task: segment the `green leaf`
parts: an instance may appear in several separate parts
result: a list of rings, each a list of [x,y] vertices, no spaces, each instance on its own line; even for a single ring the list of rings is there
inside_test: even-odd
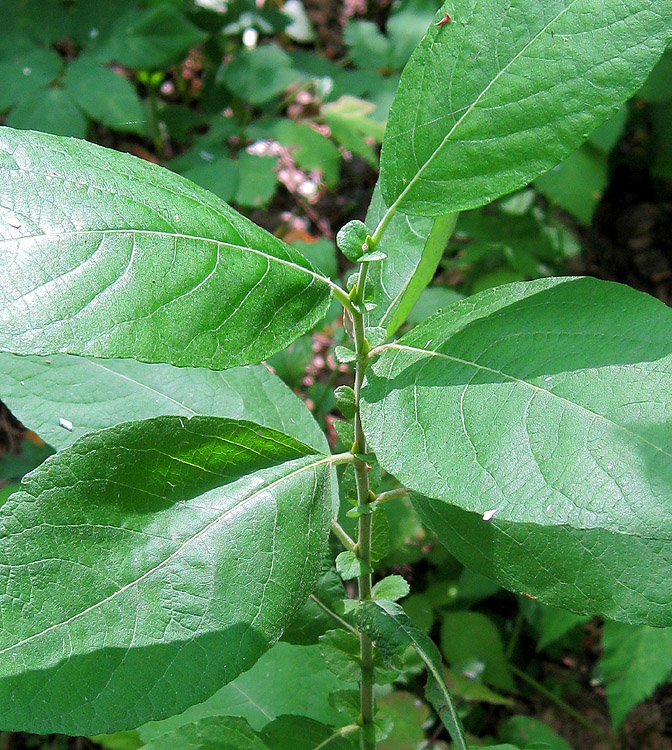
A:
[[[375,584],[372,591],[374,599],[386,599],[390,601],[396,601],[407,596],[410,592],[410,587],[404,578],[399,575],[391,575],[382,579]]]
[[[475,673],[488,683],[495,687],[509,691],[514,689],[514,682],[506,661],[501,635],[491,620],[480,612],[450,611],[444,614],[441,630],[441,649],[444,656],[454,669],[462,673]]]
[[[503,14],[500,1],[449,0],[435,17],[436,22],[448,11],[453,22],[438,26],[433,24],[407,64],[391,110],[381,156],[382,193],[386,204],[407,213],[429,216],[451,213],[485,204],[528,183],[574,151],[586,137],[638,89],[666,46],[672,25],[672,7],[667,0],[606,0],[597,6],[590,0],[513,0]]]
[[[276,172],[277,161],[275,157],[257,156],[243,151],[239,156],[236,162],[239,172],[239,180],[234,198],[234,202],[242,206],[258,207],[266,205],[271,199],[275,193],[278,183]],[[304,265],[306,260],[302,259]]]
[[[363,602],[356,614],[356,619],[361,628],[374,640],[377,648],[386,659],[395,659],[412,644],[428,669],[428,680],[426,688],[427,699],[436,709],[458,750],[466,750],[466,743],[461,723],[453,700],[445,684],[442,671],[440,654],[428,635],[416,628],[400,606],[395,603],[382,600]]]
[[[207,717],[191,724],[186,724],[157,738],[143,746],[146,750],[268,750],[268,747],[243,718],[224,716],[218,717]]]
[[[7,119],[7,124],[13,128],[29,130],[37,130],[59,136],[73,136],[81,138],[85,137],[87,128],[87,120],[69,96],[63,89],[55,87],[33,92],[21,100],[19,104],[13,108]],[[5,145],[0,134],[0,149],[4,150]],[[1,129],[7,133],[6,128]],[[0,237],[5,237],[3,232]],[[31,137],[26,134],[25,138]]]
[[[514,701],[494,691],[478,679],[444,668],[443,672],[446,683],[451,693],[469,702],[481,702],[496,705],[510,706],[514,705]]]
[[[283,49],[268,43],[250,50],[243,49],[238,52],[232,61],[225,64],[218,73],[217,78],[233,93],[245,101],[258,105],[271,101],[293,83],[301,78],[301,74],[294,70],[290,56]]]
[[[424,288],[432,281],[449,237],[455,226],[457,215],[441,216],[435,219],[398,214],[393,217],[377,247],[387,255],[386,260],[371,269],[370,280],[373,291],[372,301],[378,306],[369,316],[369,324],[385,327],[390,337],[405,320],[419,298]],[[366,219],[369,229],[372,234],[387,210],[378,184],[373,195]]]
[[[664,103],[672,100],[672,49],[668,48],[653,69],[641,88],[637,93],[638,97],[650,103]]]
[[[351,727],[345,732],[341,729],[335,729],[305,717],[286,715],[277,718],[263,729],[259,735],[270,750],[357,750],[359,746],[359,732],[356,726]]]
[[[128,68],[158,70],[169,67],[180,61],[186,54],[190,48],[203,38],[204,33],[185,18],[183,14],[166,4],[156,4],[151,8],[144,10],[131,10],[123,14],[110,33],[108,38],[96,53],[97,58],[107,61],[115,60]]]
[[[407,318],[408,323],[412,325],[416,325],[422,322],[435,313],[462,299],[463,295],[451,287],[433,286],[423,290]]]
[[[270,721],[284,713],[305,716],[327,724],[336,723],[339,719],[338,712],[330,705],[329,696],[335,691],[347,689],[349,685],[337,679],[325,664],[317,646],[299,646],[280,642],[260,658],[252,668],[218,691],[203,703],[189,708],[181,714],[159,722],[148,723],[138,730],[142,741],[147,742],[179,726],[210,716],[232,715],[244,717],[255,730],[261,729]]]
[[[62,59],[56,51],[39,47],[30,47],[25,50],[12,50],[12,53],[0,54],[0,80],[3,84],[0,88],[0,112],[3,112],[19,102],[33,92],[40,91],[57,77],[62,67]]]
[[[63,83],[65,91],[78,106],[84,112],[92,119],[118,131],[127,131],[141,134],[145,133],[146,116],[136,91],[127,78],[87,58],[78,58],[68,66]]]
[[[318,643],[320,636],[328,630],[341,625],[348,629],[352,627],[349,616],[344,614],[343,602],[346,598],[346,593],[341,579],[329,559],[325,559],[323,566],[323,571],[312,593],[297,615],[293,623],[284,631],[283,640],[292,643],[305,645]]]
[[[371,572],[370,567],[362,561],[351,551],[343,551],[337,557],[335,562],[337,571],[343,580],[346,581]]]
[[[550,727],[538,720],[531,717],[521,715],[511,717],[504,721],[499,730],[498,739],[525,748],[536,743],[545,743],[550,750],[572,750],[569,744],[553,731]]]
[[[45,733],[90,734],[117,731],[181,711],[246,670],[275,642],[314,586],[329,530],[331,459],[281,433],[247,422],[207,417],[184,418],[171,416],[127,423],[85,436],[54,456],[25,478],[19,490],[0,509],[0,584],[3,627],[0,637],[0,693],[6,728]],[[25,599],[18,608],[16,591]]]
[[[325,184],[330,187],[335,188],[338,183],[340,168],[340,155],[336,146],[324,135],[315,128],[306,123],[297,122],[283,117],[274,127],[274,134],[279,143],[289,148],[298,166],[305,171],[317,170],[322,173]]]
[[[667,507],[672,471],[672,404],[661,396],[672,387],[671,309],[647,295],[619,285],[587,278],[560,278],[497,287],[452,305],[394,343],[369,367],[362,393],[362,417],[365,434],[382,467],[407,487],[435,500],[413,498],[423,520],[465,565],[513,590],[536,596],[545,603],[588,614],[600,613],[612,619],[662,626],[672,622],[672,581],[666,572],[672,559],[672,528]]]
[[[358,682],[361,678],[361,671],[359,658],[360,648],[360,642],[357,634],[349,631],[338,629],[332,629],[319,637],[319,646],[321,655],[331,672],[344,682]]]
[[[201,148],[195,146],[169,162],[169,168],[213,193],[225,201],[230,202],[235,198],[240,178],[240,171],[238,162],[230,158],[228,146],[224,146]]]
[[[551,201],[566,210],[585,224],[590,224],[594,212],[601,198],[608,181],[608,165],[606,155],[588,144],[584,145],[551,170],[535,180],[535,187]]]
[[[541,651],[547,646],[557,641],[573,629],[588,621],[591,617],[584,615],[578,615],[569,611],[545,605],[540,602],[521,597],[519,604],[524,616],[537,633],[536,644],[537,651]]]
[[[607,621],[604,626],[602,640],[604,651],[598,669],[606,684],[607,701],[614,728],[619,728],[632,708],[652,695],[656,687],[668,679],[672,668],[672,628],[653,628],[646,626],[633,626]]]
[[[0,352],[0,392],[3,401],[18,419],[56,449],[65,447],[84,434],[127,421],[171,414],[186,416],[203,415],[245,419],[283,432],[325,453],[329,452],[326,438],[302,400],[262,365],[234,368],[220,373],[203,368],[179,368],[168,365],[140,363],[134,360],[99,360],[57,354],[47,359],[42,357],[22,357]],[[61,419],[66,419],[73,429],[64,429]]]
[[[166,170],[133,157],[84,142],[0,129],[0,270],[0,350],[21,354],[52,354],[56,352],[122,358],[219,369],[260,360],[281,349],[311,327],[327,312],[332,282],[316,273],[296,251],[246,220],[214,196]]]
[[[259,738],[243,718],[225,716],[204,718],[192,724],[186,724],[157,738],[142,747],[148,750],[268,750],[268,746]]]
[[[110,734],[102,734],[89,738],[95,743],[108,750],[137,750],[144,745],[139,737],[138,733],[134,730],[128,730]]]
[[[353,419],[356,411],[355,400],[355,394],[353,388],[347,385],[337,386],[334,392],[335,399],[338,407],[344,417],[349,420]]]
[[[351,261],[356,262],[367,249],[365,247],[367,238],[369,234],[367,227],[364,223],[358,220],[351,220],[338,231],[336,239],[337,246],[345,256]]]
[[[336,255],[336,248],[333,241],[324,238],[320,238],[314,241],[294,241],[290,244],[295,248],[323,275],[333,279],[338,276],[338,263]]]
[[[418,699],[416,695],[402,690],[398,690],[383,697],[377,702],[378,711],[392,721],[393,729],[389,736],[377,745],[377,750],[407,750],[420,747],[425,739],[424,726],[429,718],[430,711],[427,705]]]

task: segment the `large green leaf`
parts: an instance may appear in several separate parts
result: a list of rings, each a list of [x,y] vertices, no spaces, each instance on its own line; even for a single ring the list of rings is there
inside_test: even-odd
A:
[[[316,273],[299,253],[246,220],[213,195],[172,173],[133,157],[84,142],[2,128],[0,138],[0,350],[23,354],[52,354],[58,352],[108,357],[132,357],[139,360],[218,369],[260,360],[281,349],[317,322],[327,312],[332,282]]]
[[[329,451],[326,438],[303,402],[278,378],[261,365],[248,366],[217,372],[202,368],[178,368],[170,365],[141,363],[134,360],[102,360],[60,355],[49,357],[26,357],[0,353],[0,397],[17,419],[56,449],[66,447],[83,434],[127,421],[171,414],[185,416],[206,415],[248,420],[283,432],[325,453]]]
[[[189,708],[181,714],[158,722],[150,722],[138,730],[141,739],[146,742],[178,727],[209,716],[221,716],[228,715],[244,717],[255,730],[259,730],[278,716],[289,714],[307,717],[323,723],[332,724],[338,721],[338,714],[328,701],[329,694],[355,686],[341,681],[328,669],[321,656],[317,646],[300,646],[279,642],[249,670],[219,690],[204,702]]]
[[[405,68],[390,115],[381,157],[382,194],[386,203],[406,213],[429,216],[449,213],[482,205],[531,181],[575,150],[586,137],[638,89],[662,53],[672,34],[672,6],[668,0],[605,0],[597,4],[590,0],[512,0],[504,8],[500,0],[449,0],[438,13],[437,20],[447,11],[453,21],[431,27]]]
[[[633,626],[607,621],[604,626],[602,640],[604,651],[603,656],[598,664],[598,668],[606,684],[606,697],[613,724],[616,729],[622,724],[628,713],[634,706],[652,695],[656,687],[667,679],[672,671],[672,628],[652,628],[648,626]]]
[[[455,226],[457,215],[440,216],[436,219],[398,214],[392,218],[378,247],[387,256],[383,261],[373,264],[369,275],[372,292],[371,301],[378,306],[368,314],[369,324],[385,328],[390,337],[405,320],[426,286],[431,282],[443,254],[447,241]],[[367,214],[366,223],[372,234],[385,214],[387,209],[377,184]]]
[[[361,398],[364,432],[382,467],[411,489],[438,500],[414,499],[424,521],[464,564],[510,588],[536,596],[547,603],[590,614],[599,613],[618,620],[663,625],[672,623],[672,581],[668,573],[672,557],[672,523],[669,511],[672,469],[672,401],[665,397],[672,387],[672,310],[647,295],[620,285],[584,278],[560,278],[505,285],[458,302],[383,349],[383,355],[370,367]]]
[[[0,507],[0,697],[4,729],[87,734],[116,731],[176,713],[203,699],[250,667],[275,642],[314,586],[328,535],[332,459],[279,432],[252,423],[211,417],[184,418],[172,416],[127,423],[88,435],[52,457],[24,479],[20,490]]]

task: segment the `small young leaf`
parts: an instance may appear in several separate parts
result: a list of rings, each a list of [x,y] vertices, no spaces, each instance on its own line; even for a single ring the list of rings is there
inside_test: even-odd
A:
[[[344,225],[339,231],[336,238],[337,246],[346,257],[355,263],[366,251],[364,247],[366,243],[369,231],[366,225],[362,222],[357,220],[353,220]]]
[[[24,479],[20,490],[0,507],[0,607],[4,615],[0,638],[0,695],[5,727],[45,733],[107,733],[175,713],[202,699],[252,665],[277,639],[314,586],[327,539],[330,511],[330,458],[281,433],[252,423],[219,418],[169,416],[124,424],[87,435],[50,458]],[[28,607],[15,608],[14,586],[25,589]]]
[[[355,397],[354,390],[349,386],[342,385],[337,387],[334,392],[338,408],[346,419],[352,419],[355,414]]]
[[[361,678],[361,670],[359,658],[359,652],[360,646],[359,637],[353,633],[340,629],[333,629],[319,637],[319,646],[321,654],[331,672],[344,682],[358,682]]]
[[[393,602],[405,597],[410,593],[410,587],[404,578],[399,575],[392,575],[384,578],[375,584],[372,591],[374,599],[386,599]]]
[[[340,346],[336,346],[334,352],[336,358],[339,363],[344,364],[351,363],[356,361],[357,357],[356,353],[352,350],[346,347]]]
[[[352,552],[346,550],[340,553],[336,559],[336,569],[343,580],[346,581],[371,572],[371,569],[364,563]]]
[[[457,750],[467,750],[463,729],[455,705],[443,679],[440,654],[428,635],[416,628],[398,604],[381,600],[363,602],[356,614],[357,623],[375,642],[377,648],[385,659],[392,660],[398,659],[409,645],[413,645],[425,664],[429,674],[426,688],[427,698],[437,711],[456,746]]]

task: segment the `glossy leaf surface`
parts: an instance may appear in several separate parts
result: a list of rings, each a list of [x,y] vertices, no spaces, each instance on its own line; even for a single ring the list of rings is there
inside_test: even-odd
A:
[[[83,434],[127,421],[171,414],[187,417],[202,415],[248,420],[283,432],[325,453],[329,451],[326,438],[303,402],[277,377],[260,365],[242,367],[216,372],[203,368],[178,368],[170,365],[141,363],[134,360],[93,359],[64,355],[54,355],[50,357],[25,357],[0,352],[0,391],[3,401],[18,419],[56,449],[66,447]],[[63,428],[61,417],[71,423],[72,431]]]
[[[672,37],[672,7],[667,0],[606,0],[596,5],[592,0],[514,0],[504,7],[500,1],[450,0],[438,13],[436,21],[448,11],[453,21],[440,26],[433,24],[407,64],[391,111],[381,156],[382,193],[386,203],[410,214],[431,216],[477,207],[528,183],[574,151],[586,137],[638,89]]]
[[[666,572],[672,559],[672,526],[669,509],[672,468],[672,402],[663,396],[672,389],[672,311],[657,300],[626,287],[592,279],[561,278],[509,285],[492,289],[451,306],[391,345],[369,369],[363,393],[362,419],[367,437],[382,466],[406,486],[436,500],[415,499],[424,521],[466,565],[512,589],[533,595],[550,604],[627,621],[663,625],[672,623],[672,584]]]
[[[299,253],[245,219],[213,195],[174,174],[133,157],[84,142],[2,128],[0,138],[0,350],[21,354],[53,354],[58,352],[103,357],[132,357],[139,360],[220,369],[260,360],[285,347],[322,317],[329,303],[331,282],[316,273]]]
[[[19,491],[0,507],[0,610],[3,626],[0,636],[0,699],[6,729],[91,734],[132,728],[148,720],[169,716],[206,697],[247,669],[275,642],[315,584],[328,533],[331,459],[281,433],[251,423],[217,418],[162,417],[121,425],[88,435],[54,456],[25,478]]]

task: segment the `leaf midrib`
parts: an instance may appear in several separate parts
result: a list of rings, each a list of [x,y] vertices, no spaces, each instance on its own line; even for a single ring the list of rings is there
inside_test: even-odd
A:
[[[136,586],[151,576],[182,553],[185,548],[223,520],[233,511],[248,502],[256,499],[259,495],[272,489],[295,476],[317,467],[331,462],[332,456],[326,456],[320,460],[304,466],[257,489],[228,508],[185,541],[167,557],[152,568],[134,580],[126,584],[108,596],[66,619],[1,650],[0,655],[21,647],[57,629],[68,625],[111,601],[128,590]]]
[[[473,361],[431,350],[394,343],[382,345],[377,352],[381,352],[390,349],[395,349],[401,351],[407,351],[432,357],[442,358],[455,363],[464,365],[500,376],[513,382],[526,386],[535,391],[543,393],[564,403],[585,412],[598,419],[604,421],[666,456],[672,459],[672,455],[659,446],[606,416],[593,411],[589,408],[540,386],[504,372]]]
[[[394,213],[408,192],[421,177],[423,173],[437,156],[462,123],[471,113],[490,89],[498,80],[544,33],[575,5],[578,0],[572,0],[566,7],[551,20],[499,71],[466,109],[432,153],[411,179],[395,201],[391,205],[388,210]]]
[[[327,285],[331,288],[338,288],[337,284],[330,279],[312,270],[293,262],[251,247],[200,236],[161,230],[151,230],[131,228],[107,228],[109,229],[71,230],[55,233],[43,233],[32,235],[25,235],[13,238],[9,237],[0,238],[0,244],[7,242],[19,242],[32,239],[59,238],[66,236],[117,234],[136,234],[190,240],[200,242],[213,243],[219,246],[252,253],[265,258],[269,261],[276,262],[302,272]]]

